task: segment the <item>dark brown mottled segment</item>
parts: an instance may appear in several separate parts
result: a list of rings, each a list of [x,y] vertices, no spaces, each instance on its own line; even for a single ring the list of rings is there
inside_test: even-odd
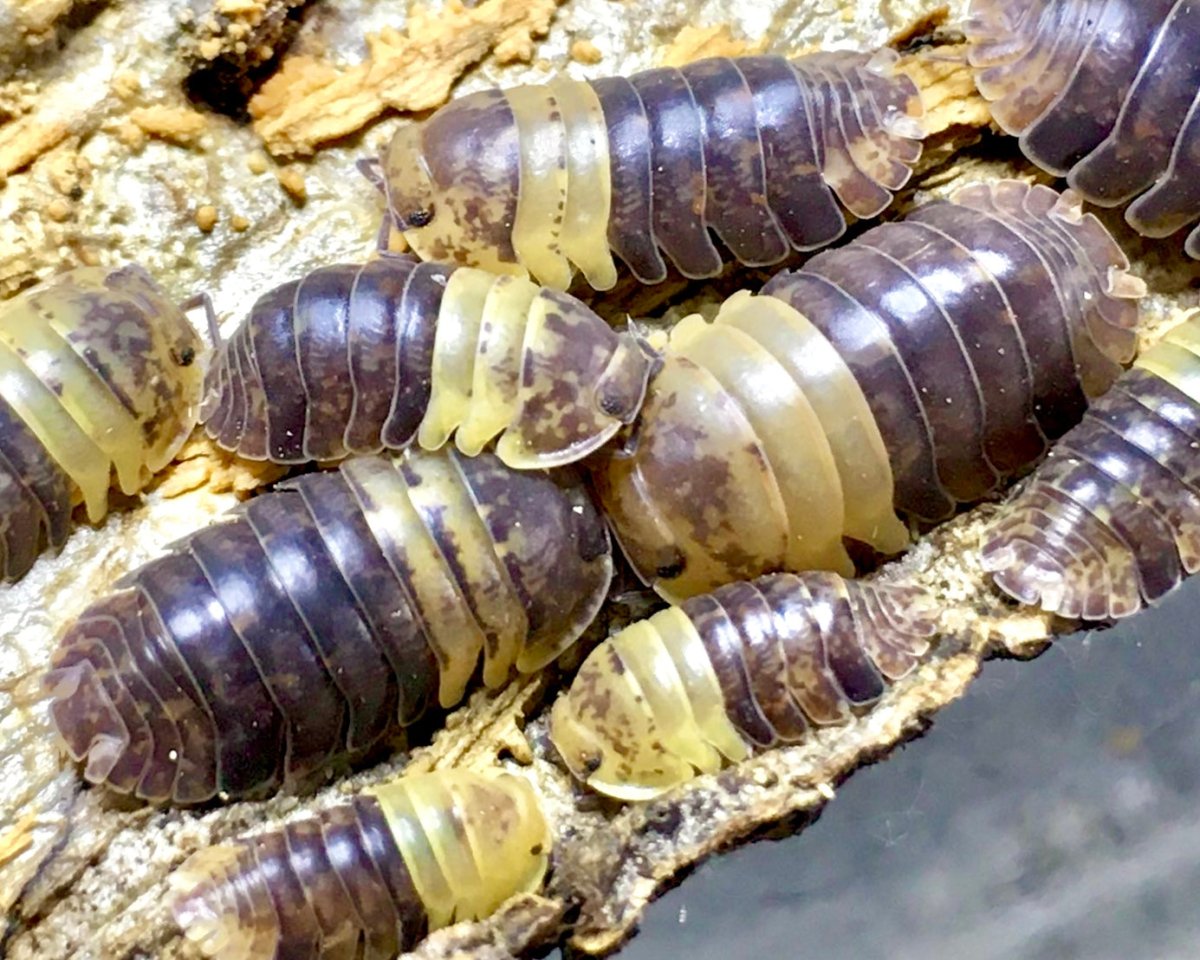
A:
[[[756,118],[764,154],[765,178],[769,207],[797,250],[812,250],[831,243],[845,232],[846,222],[834,194],[822,176],[824,161],[821,145],[814,137],[815,123],[809,91],[786,58],[771,56],[740,57],[734,62],[753,92]]]
[[[637,90],[628,78],[611,77],[589,81],[600,102],[604,114],[609,144],[612,205],[609,219],[608,238],[611,249],[626,265],[639,281],[649,284],[661,282],[667,275],[667,269],[655,240],[652,206],[653,202],[650,123]]]
[[[358,944],[360,927],[355,908],[330,858],[319,818],[311,817],[287,823],[282,830],[287,846],[287,864],[303,891],[321,936],[321,948],[327,960],[355,960]]]
[[[234,335],[248,337],[252,346],[251,354],[263,390],[270,399],[267,405],[269,459],[278,462],[288,463],[304,461],[304,426],[306,415],[306,394],[296,358],[297,348],[292,318],[299,281],[290,281],[263,294],[250,310],[256,322],[243,325]],[[232,449],[223,432],[215,439],[228,449]],[[229,388],[235,390],[236,371],[231,370]]]
[[[681,67],[681,72],[691,90],[702,121],[706,184],[705,219],[707,225],[739,262],[749,266],[764,266],[779,262],[789,253],[789,242],[779,227],[767,202],[766,175],[762,144],[756,119],[753,93],[732,59],[714,57]]]
[[[726,712],[740,735],[760,748],[770,747],[778,741],[778,735],[770,724],[757,700],[742,650],[744,638],[740,631],[741,623],[733,620],[714,595],[701,595],[684,600],[680,609],[692,623],[701,639],[724,696]]]
[[[1190,0],[1028,0],[1003,5],[995,0],[973,0],[966,24],[977,81],[1002,128],[1021,138],[1022,149],[1035,164],[1062,177],[1092,202],[1117,207],[1141,194],[1126,211],[1126,220],[1138,231],[1150,237],[1165,237],[1200,219],[1200,115],[1194,107],[1200,92],[1200,13]],[[1184,247],[1190,256],[1200,257],[1200,230],[1193,230]]]
[[[1031,407],[1044,436],[1055,439],[1080,418],[1086,403],[1071,350],[1064,303],[1058,287],[1042,259],[1035,255],[1027,242],[1006,226],[952,203],[934,202],[915,210],[908,219],[943,232],[971,251],[972,258],[995,280],[1004,294],[1033,373]]]
[[[997,583],[1016,598],[1070,618],[1102,619],[1126,616],[1156,601],[1200,567],[1200,464],[1195,453],[1200,441],[1200,403],[1149,369],[1133,368],[1087,412],[1080,425],[1068,432],[990,530],[982,552],[984,566],[995,575]],[[1160,363],[1163,369],[1195,370],[1200,364],[1191,353],[1181,350],[1164,360],[1161,348],[1151,348],[1139,362]]]
[[[722,259],[708,232],[704,214],[708,203],[704,151],[704,133],[693,94],[681,72],[674,68],[659,68],[634,75],[631,79],[648,117],[652,166],[652,212],[654,235],[659,247],[683,275],[690,278],[713,277],[721,271]]]
[[[351,296],[360,267],[354,265],[338,264],[313,270],[301,280],[295,295],[292,320],[295,331],[298,361],[306,395],[305,438],[305,454],[307,459],[338,459],[346,454],[344,438],[355,397],[348,349]]]
[[[383,257],[364,264],[357,272],[349,298],[348,337],[347,343],[354,394],[354,403],[345,432],[345,445],[351,453],[371,453],[382,447],[382,430],[389,411],[398,369],[397,345],[400,333],[397,326],[400,307],[412,275],[412,261],[403,258]]]
[[[884,321],[829,278],[809,271],[781,272],[764,286],[762,294],[773,296],[794,307],[820,329],[850,368],[858,382],[886,441],[893,472],[897,507],[925,520],[943,519],[952,513],[955,504],[941,485],[934,454],[935,448],[922,396],[890,336]]]
[[[403,949],[402,934],[397,913],[380,872],[368,850],[353,806],[348,804],[334,807],[322,814],[321,818],[326,847],[340,879],[354,905],[358,924],[368,954],[377,957],[393,957]]]
[[[884,680],[867,655],[860,630],[855,618],[845,582],[829,575],[814,574],[805,584],[811,598],[810,615],[817,623],[822,634],[828,663],[848,701],[855,706],[864,706],[875,702],[886,691]]]
[[[783,742],[796,742],[806,735],[808,726],[803,713],[792,696],[787,684],[787,667],[784,650],[775,631],[775,620],[769,601],[753,582],[740,582],[720,587],[711,594],[712,598],[724,611],[728,623],[736,624],[742,643],[740,654],[750,686],[752,696],[767,723]]]
[[[578,476],[568,472],[512,471],[490,454],[468,461],[448,452],[350,461],[341,474],[308,474],[251,501],[235,518],[200,531],[118,583],[116,592],[95,602],[65,633],[45,683],[53,698],[51,713],[73,757],[87,762],[86,777],[151,801],[186,803],[263,794],[282,785],[309,786],[334,764],[355,761],[380,740],[419,719],[435,705],[444,668],[467,679],[475,670],[479,650],[452,629],[463,611],[442,606],[447,596],[470,605],[479,623],[506,639],[508,653],[483,678],[493,688],[507,681],[514,663],[521,672],[539,668],[576,639],[590,623],[607,592],[613,568],[606,529]],[[408,561],[428,557],[439,569],[417,571]],[[434,553],[407,550],[426,537]],[[485,655],[489,664],[502,654],[490,647]]]

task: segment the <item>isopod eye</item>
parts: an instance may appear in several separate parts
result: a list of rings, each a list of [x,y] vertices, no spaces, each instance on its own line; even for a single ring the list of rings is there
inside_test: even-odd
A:
[[[419,209],[404,215],[398,215],[397,220],[401,229],[411,229],[424,227],[431,223],[434,218],[434,211],[431,207],[426,209]]]
[[[594,752],[587,752],[580,755],[580,764],[585,772],[590,776],[598,771],[603,764],[603,755],[598,751]]]

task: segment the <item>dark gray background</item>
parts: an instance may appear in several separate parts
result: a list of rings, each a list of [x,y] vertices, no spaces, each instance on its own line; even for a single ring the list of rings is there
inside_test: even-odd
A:
[[[1200,956],[1200,582],[1197,577],[1163,604],[1106,632],[1066,636],[1034,662],[990,661],[965,698],[939,713],[929,734],[849,779],[815,825],[785,840],[759,842],[712,860],[651,907],[640,932],[619,956],[623,960],[770,958],[836,960],[1197,960]]]

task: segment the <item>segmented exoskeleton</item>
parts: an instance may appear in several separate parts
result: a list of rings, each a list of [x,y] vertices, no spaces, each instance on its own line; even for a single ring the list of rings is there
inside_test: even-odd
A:
[[[73,758],[86,760],[85,777],[148,800],[184,803],[260,794],[283,784],[303,783],[332,765],[356,758],[395,729],[419,718],[435,703],[446,709],[460,701],[483,653],[483,680],[490,688],[503,684],[514,666],[523,673],[538,670],[579,637],[606,596],[612,565],[607,532],[577,475],[511,471],[490,454],[468,459],[447,451],[353,459],[334,472],[307,475],[250,501],[238,518],[203,529],[127,577],[116,592],[94,603],[64,634],[46,682],[54,697],[50,712]]]
[[[486,917],[512,895],[539,889],[547,866],[551,837],[536,794],[529,782],[515,775],[450,770],[404,777],[366,790],[351,801],[253,838],[200,851],[171,876],[174,918],[206,955],[224,960],[388,960],[411,948],[429,932],[452,922]]]
[[[595,289],[608,289],[616,282],[615,253],[641,282],[656,283],[667,277],[667,260],[687,278],[715,277],[728,254],[747,265],[777,264],[793,249],[810,250],[837,240],[847,226],[838,201],[860,219],[878,216],[908,179],[921,151],[923,109],[916,84],[895,69],[894,51],[819,53],[794,59],[772,56],[707,59],[678,68],[653,69],[630,76],[578,81],[561,76],[546,84],[480,92],[453,101],[425,121],[399,129],[377,164],[367,162],[363,169],[385,191],[394,222],[419,256],[480,266],[498,272],[528,272],[548,286],[565,290],[576,267]]]
[[[14,580],[26,574],[44,547],[60,547],[67,539],[73,505],[81,499],[91,522],[105,517],[113,471],[124,494],[135,494],[171,460],[195,424],[203,367],[200,361],[203,344],[188,320],[141,267],[131,265],[119,268],[77,268],[0,306],[0,580]]]
[[[952,200],[929,203],[901,222],[879,225],[841,249],[817,255],[800,271],[779,274],[757,296],[741,293],[725,303],[712,324],[695,315],[678,324],[628,443],[600,453],[594,475],[608,518],[634,567],[665,596],[685,596],[774,570],[829,569],[848,575],[854,570],[842,538],[860,541],[888,554],[908,543],[908,531],[895,512],[925,523],[947,518],[958,504],[982,499],[1039,458],[1049,442],[1079,421],[1089,398],[1104,392],[1133,354],[1141,283],[1124,272],[1129,263],[1098,220],[1082,214],[1075,198],[1012,180],[962,188]]]
[[[888,683],[906,676],[925,652],[936,625],[934,597],[917,587],[845,580],[833,573],[773,574],[753,581],[729,584],[660,612],[621,631],[590,653],[567,692],[555,702],[551,717],[551,739],[574,775],[599,791],[627,800],[645,800],[701,773],[710,773],[768,747],[803,740],[811,726],[842,723],[880,698]]]
[[[599,447],[638,413],[651,363],[630,333],[618,333],[578,300],[519,278],[389,256],[365,264],[328,266],[269,291],[256,302],[246,320],[220,350],[208,376],[202,417],[209,435],[223,447],[248,458],[293,463],[404,448],[414,439],[427,450],[443,446],[453,432],[459,450],[474,456],[498,433],[497,455],[509,465],[522,468],[552,467],[577,460]]]
[[[1065,434],[989,533],[982,559],[1001,587],[1021,601],[1070,618],[1103,619],[1124,617],[1161,598],[1200,567],[1200,354],[1200,318],[1193,317],[1139,357],[1132,368],[1086,414],[1081,424]]]
[[[993,117],[1004,131],[1019,136],[1024,153],[1037,165],[1062,177],[1087,199],[1101,206],[1118,206],[1138,197],[1126,211],[1126,219],[1139,234],[1163,238],[1200,219],[1200,8],[1191,0],[972,0],[967,26],[979,91],[992,102]],[[1200,229],[1195,229],[1185,242],[1188,255],[1200,259]]]

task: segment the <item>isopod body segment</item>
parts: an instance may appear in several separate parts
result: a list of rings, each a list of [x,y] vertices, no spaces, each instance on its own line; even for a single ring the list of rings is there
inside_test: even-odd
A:
[[[63,634],[45,683],[52,696],[51,715],[73,759],[84,761],[86,779],[156,802],[192,803],[264,794],[282,784],[306,785],[437,706],[449,708],[461,700],[482,656],[484,684],[498,688],[513,671],[532,672],[552,660],[590,624],[605,596],[613,569],[607,532],[578,476],[566,469],[552,473],[509,470],[491,454],[467,459],[452,451],[411,452],[398,458],[368,457],[349,460],[336,472],[308,474],[250,501],[235,518],[198,531],[124,579],[116,592],[93,603]]]
[[[413,947],[429,932],[453,922],[487,917],[510,896],[539,889],[548,863],[551,836],[537,796],[529,781],[515,775],[449,770],[400,778],[366,790],[351,801],[261,835],[200,851],[171,876],[174,916],[186,934],[208,956],[225,960],[388,960]]]
[[[647,800],[701,773],[711,773],[769,747],[801,741],[813,726],[842,723],[880,698],[889,683],[906,675],[926,651],[936,626],[934,598],[917,587],[845,580],[833,573],[772,574],[753,581],[728,584],[631,625],[593,650],[551,712],[551,739],[575,777],[599,791],[624,800]]]
[[[793,249],[811,250],[836,240],[847,227],[842,205],[860,219],[877,216],[906,182],[921,151],[923,109],[917,86],[896,68],[894,52],[820,53],[790,60],[775,56],[706,59],[684,66],[583,82],[560,76],[549,83],[475,93],[451,102],[427,120],[401,128],[367,173],[384,190],[392,217],[413,250],[425,259],[458,262],[506,273],[528,273],[550,288],[566,289],[576,268],[595,289],[610,289],[617,279],[614,254],[645,284],[666,278],[668,262],[687,278],[715,277],[729,255],[748,266],[778,263]]]
[[[459,450],[473,456],[498,435],[497,453],[506,464],[521,468],[553,467],[580,459],[607,441],[641,406],[651,361],[630,333],[618,333],[577,299],[519,278],[389,256],[363,264],[326,266],[266,292],[218,353],[208,375],[202,417],[208,434],[222,447],[250,459],[294,463],[405,448],[415,440],[424,449],[437,449],[453,435]]]
[[[171,460],[195,424],[203,372],[203,343],[187,319],[141,267],[130,265],[118,268],[79,267],[0,306],[0,581],[23,577],[44,547],[60,547],[68,536],[73,506],[82,499],[89,521],[98,522],[106,516],[113,472],[123,493],[135,494]]]
[[[993,117],[1004,131],[1019,136],[1023,151],[1037,165],[1068,180],[1071,187],[1091,202],[1108,207],[1130,203],[1125,218],[1136,231],[1150,237],[1165,237],[1200,220],[1200,8],[1186,0],[972,0],[967,30],[979,90],[991,102]],[[1200,259],[1200,229],[1194,229],[1186,241],[1187,254]]]
[[[1014,598],[1066,617],[1096,620],[1124,617],[1159,599],[1200,567],[1200,349],[1200,319],[1194,317],[1175,328],[1146,352],[1057,444],[989,531],[982,554],[984,567],[993,572],[997,583]]]
[[[947,519],[959,504],[984,498],[1039,459],[1050,442],[1080,420],[1089,398],[1103,393],[1133,356],[1141,283],[1125,272],[1129,263],[1098,220],[1080,211],[1077,199],[1014,180],[962,188],[951,201],[927,203],[902,222],[879,225],[842,248],[817,255],[800,270],[776,275],[758,297],[740,293],[725,303],[712,323],[693,316],[676,325],[641,414],[625,444],[613,444],[598,455],[592,475],[614,532],[638,573],[666,597],[684,597],[774,570],[826,569],[849,575],[854,570],[843,539],[858,540],[887,555],[907,545],[908,529],[896,514],[921,523]]]

